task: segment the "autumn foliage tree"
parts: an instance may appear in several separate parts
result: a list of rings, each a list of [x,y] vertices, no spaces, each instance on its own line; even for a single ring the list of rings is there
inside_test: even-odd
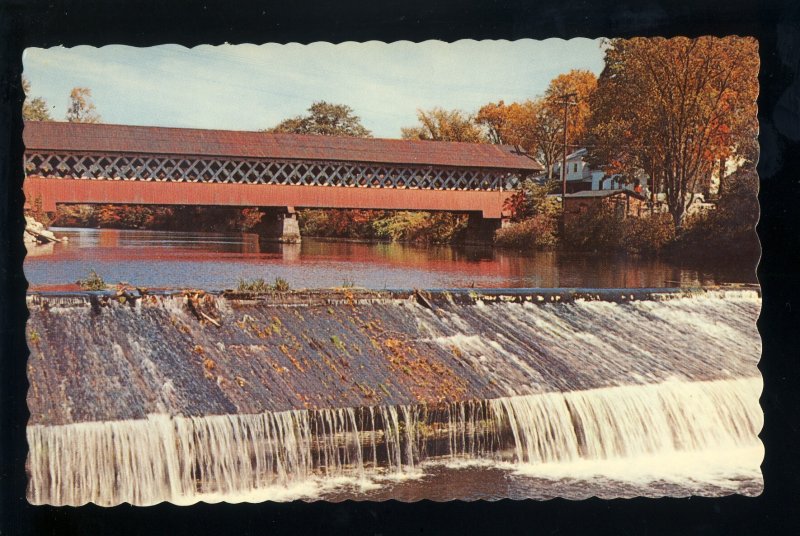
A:
[[[664,192],[669,211],[678,229],[683,225],[688,206],[721,159],[740,157],[744,159],[755,159],[754,141],[757,127],[756,109],[758,62],[757,43],[753,38],[733,37],[702,37],[694,39],[680,37],[671,39],[655,38],[614,39],[608,42],[605,58],[606,66],[590,101],[591,113],[587,125],[592,137],[592,162],[605,165],[607,171],[631,177],[640,170],[650,176],[656,191]]]
[[[52,119],[49,112],[49,107],[46,101],[41,97],[37,97],[29,98],[31,91],[30,81],[26,77],[22,77],[22,87],[26,97],[23,104],[22,115],[24,120],[31,121],[51,121]]]
[[[549,178],[552,174],[552,167],[555,163],[562,143],[559,139],[563,122],[551,113],[543,99],[536,99],[523,102],[506,104],[502,101],[487,104],[481,108],[476,116],[476,122],[486,129],[488,139],[493,143],[518,146],[542,163]]]
[[[371,132],[361,124],[361,120],[348,105],[326,103],[325,101],[317,101],[310,106],[306,115],[287,119],[270,129],[271,132],[280,132],[302,134],[357,137],[363,138],[372,136]]]
[[[583,70],[572,70],[553,79],[542,97],[520,103],[506,104],[502,101],[485,105],[479,110],[475,121],[486,129],[489,140],[493,143],[509,144],[519,146],[539,160],[545,168],[548,179],[552,178],[554,164],[559,162],[564,150],[563,138],[564,118],[561,97],[566,94],[574,94],[573,100],[577,105],[568,107],[568,146],[574,148],[583,141],[586,133],[586,122],[589,115],[589,100],[597,85],[597,79],[593,73]]]
[[[100,123],[102,119],[98,113],[92,100],[91,89],[83,87],[74,87],[70,93],[69,102],[65,118],[68,122],[85,123]]]
[[[438,107],[430,110],[418,110],[417,117],[419,122],[417,126],[401,128],[402,138],[408,140],[448,141],[477,143],[486,141],[478,127],[471,116],[459,110],[446,110]]]
[[[576,149],[585,142],[587,121],[590,115],[590,102],[598,83],[597,77],[591,72],[587,70],[572,70],[555,78],[549,84],[544,97],[548,115],[558,118],[559,122],[563,125],[563,109],[562,98],[566,95],[573,95],[570,99],[573,103],[567,110],[568,125],[567,134],[567,143],[571,148]],[[561,133],[563,139],[563,129]]]

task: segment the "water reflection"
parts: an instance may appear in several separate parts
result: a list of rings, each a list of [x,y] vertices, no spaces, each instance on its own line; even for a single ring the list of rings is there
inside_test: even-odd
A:
[[[305,238],[301,244],[261,243],[255,234],[200,233],[101,229],[54,229],[57,235],[69,236],[69,241],[41,249],[33,247],[26,258],[25,269],[28,280],[35,287],[72,283],[94,268],[108,283],[121,281],[151,287],[196,287],[212,289],[232,288],[239,279],[283,277],[294,287],[330,287],[349,282],[368,288],[541,287],[639,287],[691,286],[729,282],[756,283],[753,266],[725,266],[703,267],[671,264],[660,260],[555,252],[532,252],[526,254],[483,247],[432,246],[424,247],[394,243],[345,242]]]

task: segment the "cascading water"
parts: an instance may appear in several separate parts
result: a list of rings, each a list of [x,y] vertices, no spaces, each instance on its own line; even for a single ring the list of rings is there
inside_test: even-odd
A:
[[[606,301],[503,300],[472,299],[465,305],[444,294],[429,308],[400,298],[309,305],[249,303],[216,299],[206,319],[188,312],[179,299],[169,297],[91,308],[85,301],[31,300],[30,342],[29,501],[38,504],[151,504],[166,500],[177,503],[271,497],[265,490],[288,490],[308,482],[348,480],[364,491],[382,478],[423,475],[429,463],[481,460],[541,475],[553,470],[569,477],[577,463],[614,466],[648,459],[655,479],[667,477],[675,456],[720,452],[740,453],[749,470],[758,470],[762,417],[757,362],[761,347],[755,325],[761,300],[755,292],[667,296],[662,299]]]

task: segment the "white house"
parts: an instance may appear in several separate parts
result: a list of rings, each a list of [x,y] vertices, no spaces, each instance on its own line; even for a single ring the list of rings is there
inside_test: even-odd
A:
[[[620,182],[620,175],[608,175],[601,170],[592,170],[590,166],[585,160],[588,153],[587,148],[582,148],[566,156],[566,170],[567,192],[571,193],[588,190],[599,190],[634,189],[636,185]],[[561,176],[561,161],[554,165],[553,177],[560,180]],[[638,177],[643,190],[647,184],[647,176]]]

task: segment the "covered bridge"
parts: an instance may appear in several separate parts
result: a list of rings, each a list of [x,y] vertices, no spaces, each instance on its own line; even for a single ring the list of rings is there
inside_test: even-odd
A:
[[[511,146],[483,144],[319,136],[274,133],[55,122],[26,122],[24,134],[26,178],[24,188],[29,203],[38,200],[45,211],[54,212],[57,204],[129,204],[261,207],[275,209],[275,238],[290,240],[297,234],[295,208],[341,208],[442,211],[468,213],[478,232],[487,233],[500,225],[504,203],[513,188],[527,176],[543,170],[541,165],[525,153]]]

